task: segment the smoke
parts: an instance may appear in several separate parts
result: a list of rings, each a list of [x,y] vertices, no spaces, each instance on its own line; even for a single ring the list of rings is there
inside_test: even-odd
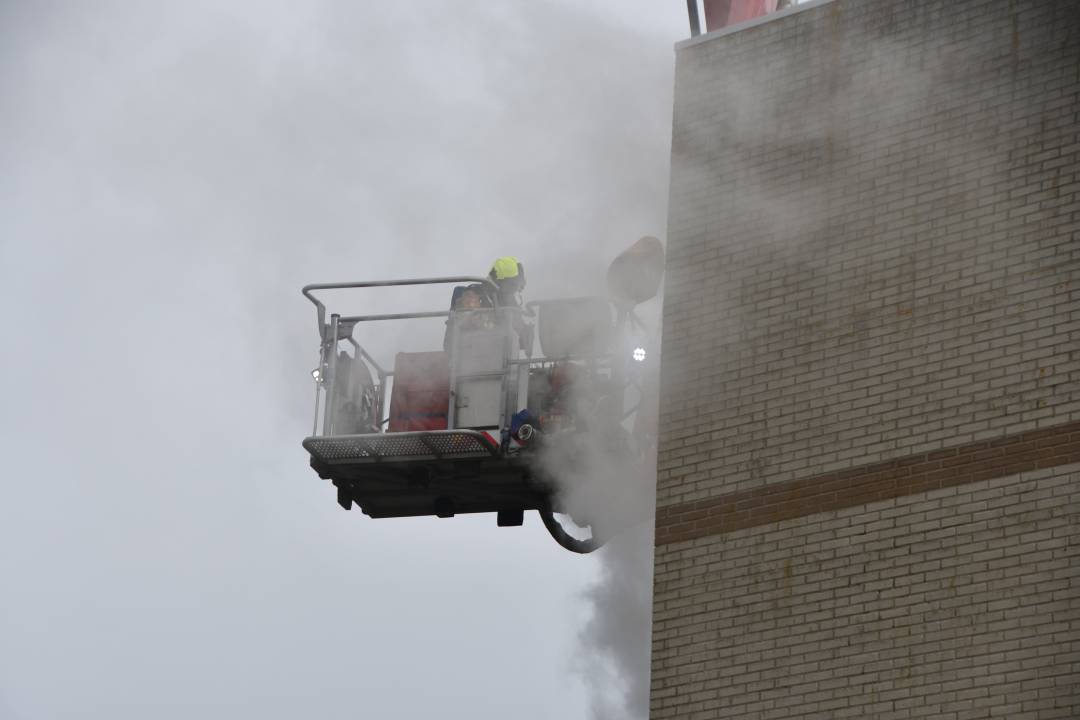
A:
[[[590,607],[590,618],[579,634],[580,651],[575,663],[576,670],[587,682],[592,717],[597,720],[647,718],[650,670],[652,571],[655,499],[655,449],[636,462],[629,462],[626,453],[606,449],[591,437],[568,456],[556,449],[546,454],[547,473],[558,480],[559,506],[576,521],[590,524],[592,533],[607,542],[597,553],[600,565],[600,576],[583,595]]]
[[[22,717],[354,716],[358,695],[371,716],[426,716],[475,707],[478,676],[491,714],[543,719],[587,701],[565,666],[575,652],[583,667],[612,669],[595,677],[596,688],[641,682],[642,622],[626,617],[626,647],[589,625],[578,644],[572,621],[586,603],[597,617],[624,617],[600,608],[620,582],[647,586],[652,563],[601,556],[599,585],[581,602],[597,564],[566,555],[538,528],[496,530],[493,519],[372,521],[339,511],[298,444],[309,430],[316,345],[313,310],[297,293],[308,282],[485,272],[492,258],[512,253],[526,262],[530,299],[581,293],[629,241],[664,227],[670,130],[672,42],[686,32],[683,8],[650,3],[355,3],[104,2],[0,3],[0,317],[11,341],[0,344],[0,426],[6,478],[0,510],[0,571],[6,592],[0,619],[0,691],[8,713]],[[406,336],[376,326],[357,331],[357,338],[383,362],[397,350],[438,348],[442,329],[438,322]],[[443,309],[448,299],[444,290],[345,297],[344,312]]]
[[[922,235],[917,229],[897,230],[898,205],[920,203],[923,222],[932,223],[957,216],[985,201],[979,187],[994,178],[1007,182],[1008,144],[1000,123],[973,123],[959,111],[991,89],[1008,63],[1008,23],[989,23],[987,43],[942,47],[930,54],[921,49],[925,36],[940,31],[930,10],[881,2],[874,24],[878,35],[872,44],[845,44],[845,3],[837,2],[777,20],[791,35],[815,48],[812,53],[782,52],[728,72],[718,70],[728,52],[736,57],[755,41],[752,31],[685,49],[676,80],[680,99],[674,122],[672,196],[681,200],[671,227],[669,302],[680,309],[679,324],[709,323],[724,344],[718,350],[734,353],[762,332],[757,280],[745,276],[743,259],[753,252],[788,270],[785,279],[789,298],[811,291],[830,266],[849,261],[850,249],[838,240],[837,224],[862,223],[860,232],[893,238],[896,271],[931,261],[938,249],[919,246]],[[840,177],[853,175],[872,162],[909,164],[928,179],[921,197],[886,198],[868,213],[855,200],[829,192]],[[868,314],[895,312],[870,302],[873,287],[845,287],[836,282],[825,290],[839,298],[861,293],[866,299],[859,318],[836,302],[836,312],[807,316],[794,304],[783,321],[793,344],[803,345],[825,333],[836,336],[876,323]],[[678,113],[693,112],[697,98],[710,98],[724,109],[712,123],[696,123]],[[665,393],[666,406],[681,409],[697,390],[695,383],[673,381]],[[667,378],[686,377],[685,354],[667,349]],[[926,114],[938,117],[935,139],[947,153],[928,149],[924,128]],[[867,157],[867,132],[888,140]],[[807,82],[784,84],[785,91],[777,94],[775,78],[808,78]],[[912,12],[916,21],[897,24],[900,14]],[[746,446],[763,439],[762,431],[753,431]],[[851,118],[872,118],[874,125],[853,123]],[[702,288],[708,288],[709,303],[701,303]],[[769,463],[768,457],[753,457],[750,463]],[[896,35],[897,26],[906,27],[906,38]],[[865,282],[853,272],[849,283]],[[690,332],[673,332],[685,342]],[[972,83],[969,74],[987,81]],[[904,289],[914,294],[914,281]],[[810,24],[810,16],[826,20]],[[974,252],[968,262],[979,262]]]
[[[585,364],[577,365],[559,403],[561,411],[578,417],[574,432],[548,438],[540,453],[546,476],[556,485],[556,507],[568,516],[563,522],[590,526],[592,537],[607,542],[596,554],[600,562],[600,576],[584,594],[592,615],[579,635],[580,651],[575,666],[587,683],[592,719],[647,718],[649,699],[653,539],[654,535],[658,358],[659,338],[638,336],[625,348],[625,338],[616,339],[613,363],[624,368],[612,376],[628,383],[597,391],[605,382],[590,374]],[[656,334],[659,302],[643,307]],[[630,361],[631,347],[645,347],[645,362]],[[618,422],[625,410],[628,416],[622,423]]]
[[[609,500],[616,506],[597,515],[599,528],[618,528],[599,551],[600,577],[584,595],[591,606],[592,614],[579,636],[582,652],[577,661],[576,668],[588,681],[591,715],[595,720],[644,719],[648,717],[650,666],[652,591],[652,571],[655,499],[655,456],[642,465],[645,471],[637,476],[592,475],[589,479],[594,482],[599,478]],[[628,518],[639,519],[620,528],[612,522],[613,515],[626,523]],[[576,512],[577,508],[571,491],[566,505]],[[604,463],[614,461],[611,457],[595,458]]]
[[[585,651],[578,659],[578,669],[590,682],[590,713],[595,720],[614,720],[648,718],[652,597],[651,568],[653,556],[653,529],[650,521],[626,530],[613,538],[601,550],[601,577],[585,594],[593,608],[593,614],[579,636]],[[652,503],[642,496],[642,508],[647,510]]]

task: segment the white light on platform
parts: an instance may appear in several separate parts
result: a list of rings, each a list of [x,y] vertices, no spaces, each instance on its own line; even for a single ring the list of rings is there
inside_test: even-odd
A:
[[[639,347],[634,349],[632,356],[635,361],[639,362],[643,362],[646,357],[646,352],[644,348]]]

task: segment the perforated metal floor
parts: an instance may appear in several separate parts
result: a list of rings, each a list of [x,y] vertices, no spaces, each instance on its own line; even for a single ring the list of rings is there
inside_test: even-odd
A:
[[[487,457],[497,454],[498,448],[485,434],[471,430],[447,430],[443,431],[414,432],[318,437],[308,437],[302,444],[315,459],[325,464],[371,462],[387,459],[401,460],[410,458]]]

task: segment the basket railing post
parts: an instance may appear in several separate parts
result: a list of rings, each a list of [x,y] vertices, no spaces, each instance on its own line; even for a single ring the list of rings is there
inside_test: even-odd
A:
[[[511,307],[501,307],[496,311],[499,315],[498,322],[502,329],[503,341],[502,373],[500,379],[500,391],[499,420],[501,433],[508,433],[510,426],[510,405],[508,401],[508,380],[510,365],[512,344],[516,337],[511,318]]]
[[[326,376],[324,380],[325,396],[323,427],[323,435],[333,435],[333,420],[335,408],[335,391],[338,335],[340,316],[334,312],[331,317],[329,336],[326,340],[324,351],[327,355],[326,360]]]
[[[451,309],[447,319],[449,333],[448,352],[448,391],[447,429],[452,430],[456,428],[457,380],[457,366],[459,350],[459,333],[456,313]]]

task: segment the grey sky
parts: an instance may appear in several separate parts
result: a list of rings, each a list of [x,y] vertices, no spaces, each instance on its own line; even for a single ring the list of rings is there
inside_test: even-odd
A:
[[[297,292],[307,282],[483,271],[495,255],[516,253],[527,265],[532,298],[579,291],[599,277],[611,256],[642,234],[664,235],[673,43],[686,34],[684,2],[450,2],[381,3],[315,2],[56,3],[7,0],[0,5],[0,316],[5,332],[0,379],[0,446],[5,458],[0,507],[0,718],[588,717],[589,692],[575,669],[591,662],[582,633],[602,560],[574,556],[557,547],[534,517],[518,529],[497,529],[493,517],[375,521],[337,508],[330,487],[309,471],[300,441],[310,427],[316,340],[313,311]],[[441,331],[432,326],[408,337],[382,329],[360,340],[393,351],[431,347]],[[444,290],[390,299],[417,309],[444,306]]]

